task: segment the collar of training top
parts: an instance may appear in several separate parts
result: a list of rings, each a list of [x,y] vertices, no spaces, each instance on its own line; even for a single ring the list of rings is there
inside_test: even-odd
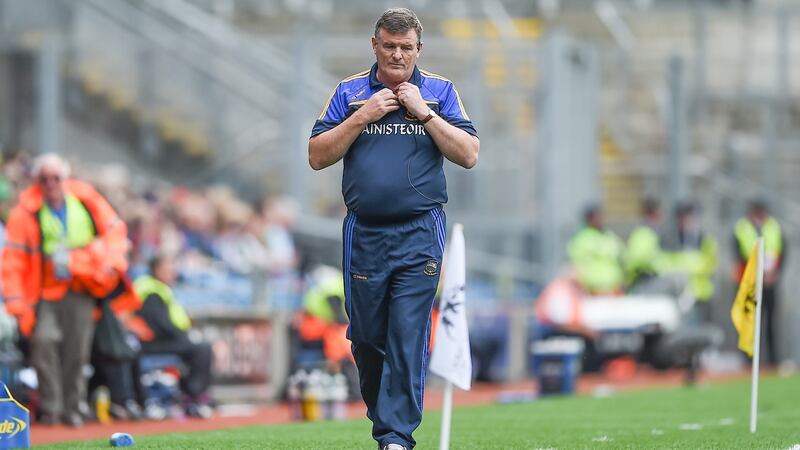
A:
[[[373,91],[377,91],[385,87],[384,84],[377,79],[377,70],[378,68],[377,63],[374,63],[370,71],[369,79],[370,83],[370,86]],[[422,78],[419,69],[415,64],[412,75],[409,81],[419,87],[423,86],[422,85]]]

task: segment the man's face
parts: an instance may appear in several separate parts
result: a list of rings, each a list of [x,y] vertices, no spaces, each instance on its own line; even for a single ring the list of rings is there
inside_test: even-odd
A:
[[[55,205],[59,205],[63,202],[64,194],[63,184],[64,182],[61,171],[58,167],[48,166],[44,166],[41,170],[37,181],[42,190],[44,197],[48,204]]]
[[[600,229],[604,228],[604,218],[602,212],[596,211],[588,216],[588,221],[589,225],[595,228]]]
[[[760,226],[766,221],[767,215],[766,210],[758,208],[751,210],[751,216],[752,221],[757,225]]]
[[[164,283],[168,285],[173,285],[177,277],[174,262],[168,259],[163,259],[158,265],[154,274],[153,275],[158,279]]]
[[[372,37],[372,45],[376,56],[379,72],[384,83],[398,84],[409,80],[411,76],[418,57],[422,49],[422,42],[418,43],[418,34],[412,29],[405,33],[392,34],[381,27],[377,37]]]

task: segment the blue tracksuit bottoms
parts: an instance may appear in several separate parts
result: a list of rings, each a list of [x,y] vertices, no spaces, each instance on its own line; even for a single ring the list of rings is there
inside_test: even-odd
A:
[[[347,312],[350,319],[348,335],[359,374],[361,392],[367,407],[367,415],[373,423],[372,435],[381,447],[394,442],[410,449],[416,445],[411,433],[421,424],[426,369],[429,352],[431,312],[439,279],[445,240],[446,221],[443,209],[437,208],[404,222],[385,224],[370,223],[360,219],[352,211],[346,216],[343,227],[344,255],[343,262]]]

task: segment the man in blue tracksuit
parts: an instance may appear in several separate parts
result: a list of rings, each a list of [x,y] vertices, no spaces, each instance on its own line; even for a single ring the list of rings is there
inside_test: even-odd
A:
[[[443,170],[443,157],[467,169],[476,165],[480,144],[476,131],[464,110],[457,92],[450,81],[417,68],[416,61],[422,49],[422,26],[413,11],[400,8],[387,10],[377,21],[372,42],[376,62],[371,69],[351,76],[339,83],[314,126],[309,143],[309,163],[317,171],[344,159],[342,189],[348,212],[344,225],[344,270],[347,312],[350,319],[348,335],[359,372],[361,389],[373,427],[372,434],[382,450],[412,449],[415,444],[412,433],[421,422],[432,305],[439,277],[445,238],[445,216],[441,206],[448,201]]]

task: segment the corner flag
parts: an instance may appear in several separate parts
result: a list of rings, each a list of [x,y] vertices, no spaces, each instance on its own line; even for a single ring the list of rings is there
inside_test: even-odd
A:
[[[739,334],[738,347],[749,356],[753,357],[754,346],[756,315],[756,304],[758,253],[758,243],[751,250],[731,312],[731,318],[734,325]]]
[[[462,224],[454,224],[452,236],[447,249],[447,254],[440,308],[439,322],[436,331],[435,342],[430,364],[430,370],[463,390],[469,390],[471,386],[472,369],[467,320],[465,306],[465,280],[466,276],[465,259],[465,244]]]
[[[440,433],[440,450],[449,450],[449,444],[452,408],[453,385],[468,391],[471,387],[472,366],[465,303],[466,264],[465,257],[465,242],[463,234],[463,225],[456,223],[453,228],[451,239],[446,250],[447,254],[442,293],[440,301],[440,309],[439,322],[437,326],[434,347],[430,362],[430,371],[446,379],[442,410],[442,425]]]
[[[763,266],[764,258],[764,251],[763,238],[760,237],[750,253],[731,312],[732,321],[739,334],[739,348],[752,358],[751,406],[750,423],[750,432],[755,434],[757,426],[758,400],[758,390],[760,350],[762,291],[764,270]]]

